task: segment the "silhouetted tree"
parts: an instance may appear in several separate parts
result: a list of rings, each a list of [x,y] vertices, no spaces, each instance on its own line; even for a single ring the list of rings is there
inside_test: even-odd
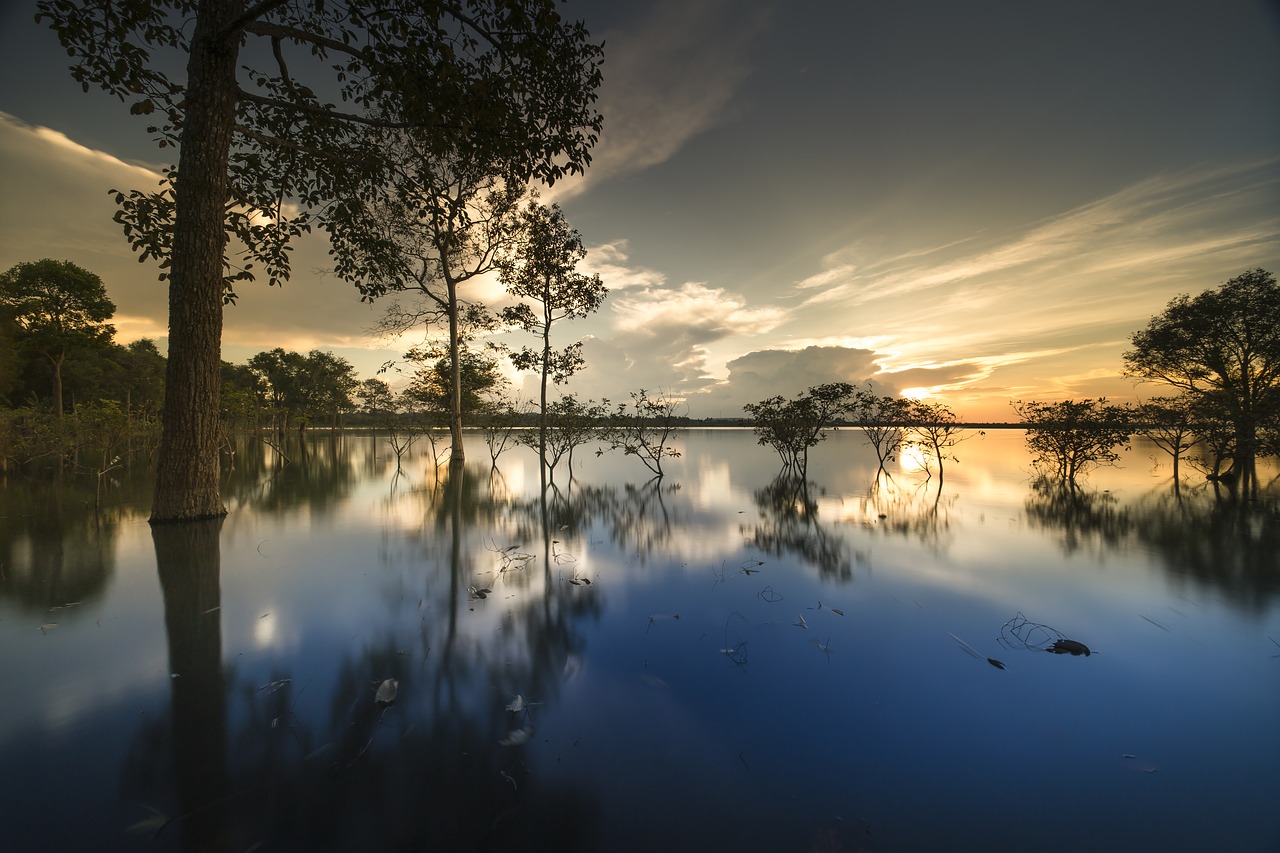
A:
[[[218,490],[221,309],[233,282],[251,279],[259,262],[273,284],[289,277],[288,243],[318,223],[329,233],[338,275],[357,282],[366,273],[357,262],[361,247],[380,238],[367,216],[369,200],[415,194],[387,137],[411,137],[428,158],[500,163],[513,186],[531,178],[551,181],[586,168],[603,121],[593,107],[600,78],[601,47],[590,42],[583,24],[562,21],[552,0],[407,0],[398,4],[223,0],[119,0],[110,3],[39,0],[36,20],[50,23],[73,61],[72,75],[86,90],[95,85],[129,104],[133,114],[161,116],[152,132],[181,155],[158,192],[117,192],[118,219],[141,258],[158,257],[170,285],[170,330],[164,426],[152,521],[194,519],[225,514]],[[227,253],[229,235],[242,244],[247,260],[233,267]],[[185,79],[174,79],[169,69],[185,67]]]
[[[1189,394],[1176,397],[1154,397],[1137,405],[1133,412],[1133,429],[1135,433],[1146,437],[1171,456],[1173,467],[1173,480],[1176,489],[1178,484],[1181,459],[1189,450],[1201,442],[1202,438],[1196,433],[1193,400]]]
[[[1132,348],[1123,355],[1128,374],[1169,385],[1210,406],[1220,407],[1235,429],[1233,470],[1247,483],[1253,479],[1254,460],[1260,449],[1256,432],[1280,411],[1280,289],[1273,274],[1257,268],[1234,277],[1217,288],[1195,296],[1181,295],[1172,300],[1163,312],[1152,319],[1146,328],[1131,335]]]
[[[858,392],[853,416],[858,427],[863,431],[866,442],[871,446],[878,459],[878,473],[885,471],[885,463],[894,459],[907,437],[908,423],[911,418],[911,400],[886,396],[876,396],[870,389]]]
[[[790,400],[777,396],[755,403],[747,404],[744,408],[754,421],[754,430],[759,444],[767,444],[773,447],[782,460],[785,471],[790,471],[803,482],[806,476],[809,450],[826,438],[826,430],[851,411],[860,392],[848,383],[828,383],[811,387],[802,395]]]
[[[919,448],[928,456],[937,461],[940,485],[944,477],[944,459],[956,460],[953,449],[957,444],[973,436],[958,425],[955,414],[944,404],[919,400],[910,400],[907,405],[909,424],[907,432],[906,443]]]
[[[541,344],[537,349],[525,347],[510,356],[515,368],[522,370],[537,370],[540,375],[539,413],[539,456],[545,459],[549,379],[559,386],[584,365],[581,341],[557,351],[551,347],[551,327],[558,321],[586,316],[598,309],[608,292],[598,275],[587,276],[575,270],[586,254],[580,234],[569,226],[558,205],[543,206],[534,199],[518,216],[515,252],[499,264],[501,279],[511,295],[532,301],[535,307],[523,302],[503,310],[503,320],[540,336]]]
[[[1128,449],[1130,430],[1128,411],[1121,407],[1107,404],[1104,398],[1075,401],[1070,400],[1054,403],[1031,401],[1014,403],[1014,407],[1026,429],[1026,443],[1036,458],[1036,464],[1047,469],[1046,474],[1072,490],[1076,487],[1078,477],[1092,467],[1112,463],[1119,458],[1116,447]]]
[[[676,415],[680,402],[661,391],[651,398],[645,388],[630,394],[631,404],[619,404],[612,416],[610,425],[603,433],[613,450],[621,450],[624,454],[637,457],[656,478],[664,477],[662,464],[664,459],[681,457],[680,451],[668,445],[681,419]]]

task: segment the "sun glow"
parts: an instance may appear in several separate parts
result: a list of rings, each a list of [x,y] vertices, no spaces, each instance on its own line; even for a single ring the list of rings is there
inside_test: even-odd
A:
[[[919,400],[933,396],[932,388],[918,386],[902,389],[899,394],[906,399]]]

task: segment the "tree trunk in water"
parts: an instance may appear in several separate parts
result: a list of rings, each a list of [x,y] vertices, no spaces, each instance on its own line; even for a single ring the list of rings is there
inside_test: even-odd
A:
[[[226,512],[219,495],[220,344],[223,306],[224,204],[227,197],[227,166],[234,121],[237,88],[235,74],[239,38],[225,30],[244,10],[243,0],[203,0],[199,6],[189,62],[185,115],[176,186],[176,214],[169,289],[169,350],[152,522],[182,521],[223,516]]]
[[[451,379],[449,423],[451,439],[451,447],[450,460],[452,464],[461,464],[465,459],[463,441],[461,408],[462,402],[461,388],[460,333],[458,313],[457,284],[446,272],[446,281],[449,309],[449,322],[451,373]]]

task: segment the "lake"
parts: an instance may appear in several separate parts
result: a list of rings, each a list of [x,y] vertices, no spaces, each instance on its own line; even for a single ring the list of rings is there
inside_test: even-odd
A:
[[[682,432],[663,481],[650,481],[638,460],[580,447],[571,482],[564,462],[544,494],[533,452],[512,449],[492,465],[479,435],[468,440],[469,467],[453,478],[419,441],[399,469],[384,437],[318,434],[275,450],[250,440],[224,483],[225,520],[150,529],[146,471],[120,472],[95,520],[92,474],[53,483],[0,480],[0,752],[6,783],[0,802],[0,847],[7,851],[261,850],[1280,851],[1280,520],[1274,459],[1260,467],[1265,500],[1246,504],[1216,494],[1194,471],[1175,492],[1166,456],[1138,441],[1117,467],[1094,470],[1076,500],[1034,488],[1021,430],[993,430],[960,443],[942,482],[909,453],[882,476],[857,430],[838,431],[812,452],[807,490],[777,479],[779,458],[745,429]],[[1065,639],[1085,644],[1090,655],[1046,652]]]

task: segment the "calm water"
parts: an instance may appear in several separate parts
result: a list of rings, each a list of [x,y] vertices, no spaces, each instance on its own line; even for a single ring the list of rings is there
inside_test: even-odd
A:
[[[223,492],[231,514],[219,523],[149,529],[149,484],[127,477],[111,491],[101,525],[95,525],[88,481],[41,487],[9,481],[0,494],[1,849],[8,850],[277,850],[1280,851],[1280,523],[1274,510],[1244,511],[1191,481],[1176,497],[1155,449],[1136,445],[1121,468],[1096,471],[1082,500],[1067,503],[1032,489],[1020,431],[995,431],[963,443],[940,488],[908,457],[878,483],[858,432],[839,432],[814,451],[808,493],[776,481],[777,458],[747,431],[689,431],[665,481],[648,483],[637,460],[580,451],[576,479],[541,498],[532,453],[512,450],[492,475],[483,443],[468,446],[474,466],[451,480],[418,445],[400,473],[383,439],[315,436],[283,461],[259,445],[241,451]],[[1061,636],[1088,644],[1091,656],[1046,654],[1042,647]],[[376,700],[387,678],[399,684],[393,705]]]

